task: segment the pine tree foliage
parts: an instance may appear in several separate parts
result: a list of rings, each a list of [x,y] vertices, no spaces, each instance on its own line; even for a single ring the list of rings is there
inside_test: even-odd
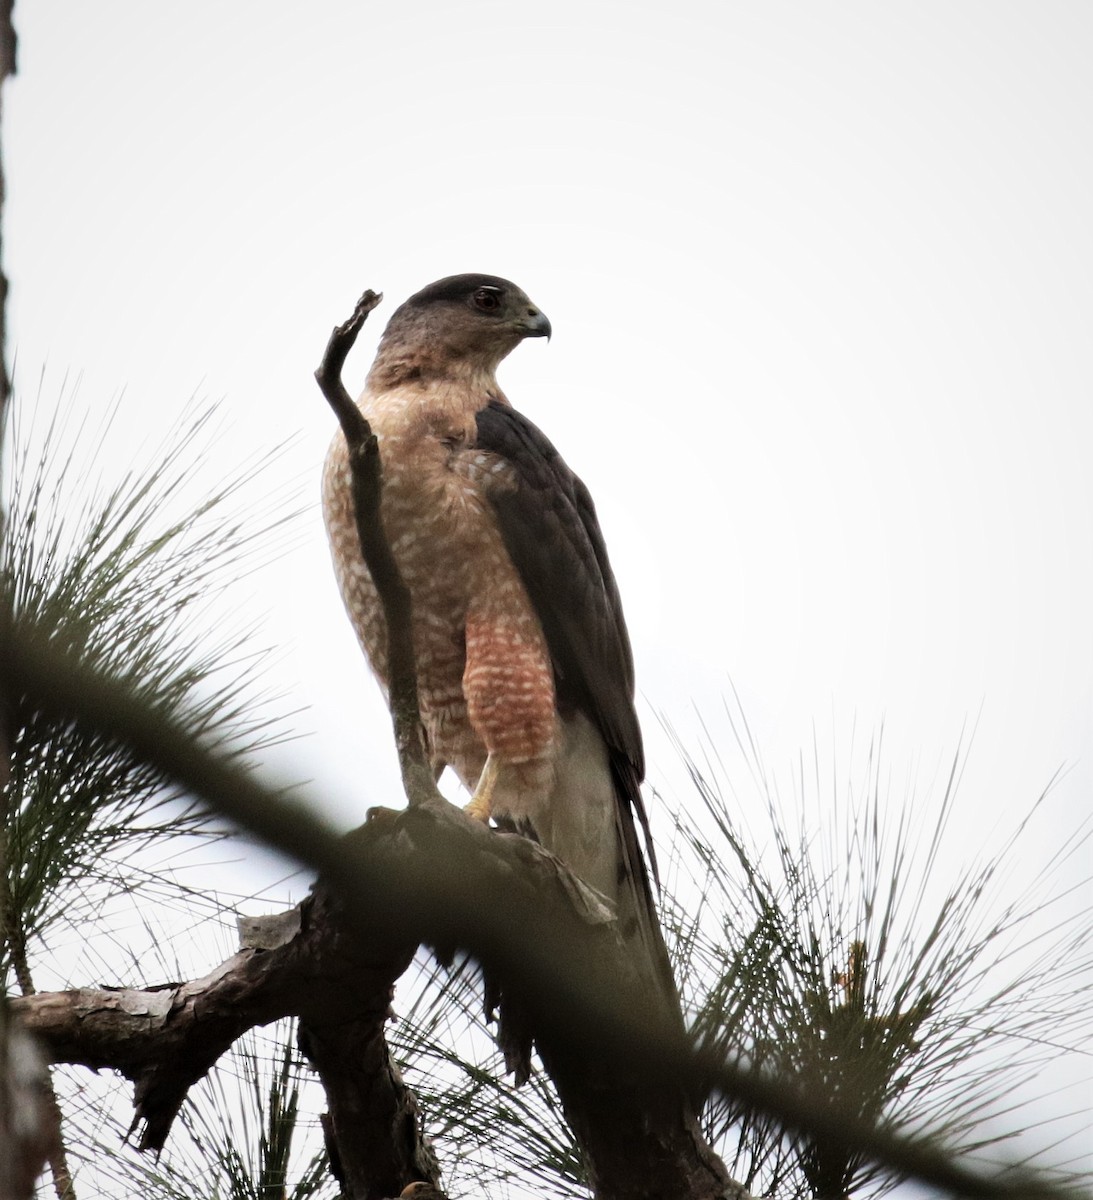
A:
[[[483,986],[477,967],[462,957],[450,966],[440,965],[423,951],[415,963],[416,970],[399,985],[403,1000],[395,1005],[396,1016],[388,1038],[405,1077],[412,1083],[427,1119],[427,1128],[445,1168],[450,1195],[473,1194],[477,1189],[490,1196],[531,1195],[564,1199],[588,1196],[580,1150],[565,1123],[559,1099],[547,1074],[539,1068],[525,1086],[517,1089],[507,1075],[483,1008]]]
[[[788,801],[782,798],[738,707],[729,708],[723,758],[715,744],[706,745],[702,763],[680,746],[698,806],[676,814],[673,852],[674,891],[666,910],[697,1041],[739,1063],[760,1070],[843,1114],[895,1131],[925,1133],[953,1151],[1019,1166],[1050,1167],[1061,1182],[1088,1183],[1090,1164],[1059,1162],[1042,1130],[1026,1139],[1020,1112],[1055,1091],[1051,1066],[1080,1057],[1093,1029],[1093,1017],[1084,998],[1093,980],[1093,934],[1088,911],[1076,910],[1057,880],[1064,861],[1089,853],[1090,821],[1071,832],[1061,853],[1022,889],[1014,892],[1014,870],[1032,822],[1047,815],[1048,790],[998,849],[953,871],[947,838],[966,754],[957,750],[937,796],[910,794],[894,801],[880,736],[853,759],[845,779],[826,769],[815,744],[809,771],[799,763]],[[727,1098],[715,1096],[705,1110],[707,1133],[736,1176],[758,1194],[791,1197],[873,1196],[889,1190],[898,1180],[874,1165],[802,1133],[788,1133],[775,1121]],[[724,765],[730,749],[738,751],[731,774]]]
[[[245,463],[210,495],[192,499],[203,455],[217,431],[213,406],[196,406],[151,454],[149,464],[103,486],[94,485],[94,462],[106,438],[117,433],[118,408],[105,421],[91,410],[76,418],[76,389],[69,389],[45,425],[24,419],[24,401],[14,397],[7,449],[6,535],[0,550],[0,574],[16,628],[31,626],[84,662],[122,680],[151,710],[182,720],[194,737],[230,755],[254,756],[281,734],[255,686],[261,662],[251,630],[224,623],[223,590],[270,552],[271,536],[291,515],[283,497],[255,521],[235,502],[254,484],[262,459]],[[18,695],[11,698],[12,778],[4,797],[7,834],[7,918],[2,961],[5,976],[14,967],[23,991],[30,989],[27,961],[54,923],[88,921],[111,894],[149,888],[162,892],[163,874],[150,866],[168,838],[215,839],[221,833],[205,813],[187,803],[157,772],[99,734],[47,720]],[[48,408],[39,394],[36,412]]]

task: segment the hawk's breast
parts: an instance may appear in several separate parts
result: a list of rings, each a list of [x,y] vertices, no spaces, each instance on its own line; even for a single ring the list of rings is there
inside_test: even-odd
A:
[[[412,600],[420,704],[434,760],[452,765],[468,786],[474,786],[488,751],[513,764],[551,756],[557,734],[553,672],[542,628],[502,540],[486,489],[501,482],[505,461],[477,451],[473,444],[473,408],[422,403],[417,392],[409,397],[366,397],[362,407],[379,440],[383,473],[382,515],[387,536]],[[345,441],[339,433],[331,447],[324,470],[323,503],[334,563],[346,608],[368,658],[383,685],[387,675],[386,630],[376,591],[361,557],[352,508],[350,476]]]

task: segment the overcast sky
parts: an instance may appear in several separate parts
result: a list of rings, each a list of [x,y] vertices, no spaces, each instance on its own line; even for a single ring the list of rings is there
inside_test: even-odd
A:
[[[328,334],[367,285],[387,294],[346,367],[349,390],[359,389],[384,319],[411,292],[446,273],[481,270],[513,278],[552,319],[554,339],[518,347],[500,375],[510,399],[546,430],[595,495],[630,619],[654,777],[670,788],[679,771],[655,726],[661,711],[691,741],[701,712],[721,737],[720,699],[734,684],[769,767],[780,773],[812,738],[842,753],[884,722],[894,778],[929,778],[980,713],[955,842],[972,853],[998,822],[1010,829],[1061,766],[1053,824],[1029,843],[1034,859],[1090,811],[1093,792],[1093,380],[1093,6],[1083,3],[852,3],[362,2],[26,0],[16,6],[20,68],[4,99],[11,344],[20,392],[56,396],[65,373],[82,373],[81,402],[100,407],[125,388],[134,445],[201,396],[222,397],[236,433],[219,448],[225,463],[298,432],[284,472],[310,478],[306,536],[262,583],[269,638],[283,649],[275,677],[308,711],[286,767],[309,778],[345,824],[399,794],[386,714],[341,612],[317,511],[318,469],[334,423],[311,378]],[[132,452],[119,430],[118,464]]]

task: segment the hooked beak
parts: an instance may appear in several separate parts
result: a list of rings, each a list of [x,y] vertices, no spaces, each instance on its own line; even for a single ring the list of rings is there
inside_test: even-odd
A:
[[[524,337],[545,337],[549,340],[552,333],[551,323],[544,314],[535,309],[529,309],[527,317],[518,325]]]

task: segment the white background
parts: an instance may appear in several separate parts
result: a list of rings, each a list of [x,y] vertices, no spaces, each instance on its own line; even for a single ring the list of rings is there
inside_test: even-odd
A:
[[[842,756],[883,724],[894,779],[930,778],[979,717],[950,848],[957,862],[1016,824],[1060,766],[1067,770],[1023,855],[1039,865],[1091,809],[1093,786],[1093,87],[1093,7],[1082,3],[506,3],[96,0],[26,0],[16,7],[20,73],[5,89],[6,252],[17,391],[51,403],[66,373],[83,375],[79,400],[93,409],[124,387],[130,421],[112,441],[119,465],[198,396],[221,397],[234,425],[209,473],[298,432],[282,470],[305,479],[310,511],[299,543],[246,594],[268,614],[274,683],[290,692],[308,736],[277,757],[280,770],[315,780],[314,795],[345,825],[399,794],[386,714],[340,609],[317,511],[317,471],[334,423],[311,378],[328,334],[367,285],[388,295],[346,366],[350,391],[359,387],[385,316],[412,291],[447,273],[482,270],[515,279],[552,319],[555,338],[519,347],[500,375],[510,399],[546,430],[595,494],[630,619],[654,781],[682,793],[679,765],[656,727],[660,712],[694,745],[700,712],[722,737],[721,699],[734,684],[769,767],[780,773],[812,739]],[[1075,883],[1091,874],[1085,854],[1066,867]]]

